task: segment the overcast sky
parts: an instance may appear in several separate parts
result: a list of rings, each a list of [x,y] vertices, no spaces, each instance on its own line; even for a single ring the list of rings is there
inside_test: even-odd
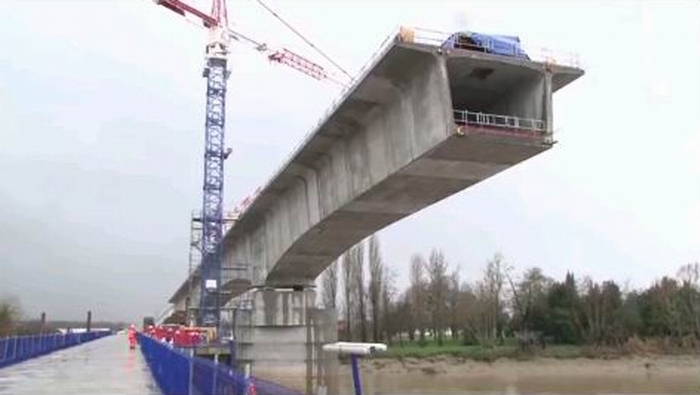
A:
[[[557,278],[569,270],[601,280],[611,278],[638,288],[700,257],[700,23],[700,3],[693,1],[572,2],[420,1],[267,1],[348,70],[357,71],[392,29],[402,23],[446,31],[465,30],[519,35],[526,43],[579,52],[587,75],[555,95],[554,120],[558,144],[550,151],[468,189],[380,232],[385,259],[397,272],[404,285],[410,254],[440,247],[466,280],[477,279],[485,261],[499,249],[516,268],[538,266]],[[28,316],[46,311],[50,318],[82,318],[89,308],[97,319],[133,320],[159,311],[186,275],[190,210],[200,208],[205,88],[201,73],[206,32],[149,0],[3,0],[0,4],[0,294],[18,295]],[[267,61],[262,55],[241,44],[234,45],[228,95],[227,142],[234,150],[226,165],[226,201],[230,207],[264,183],[312,127],[337,94],[339,89]],[[252,0],[229,0],[229,16],[235,28],[258,39],[320,59]]]

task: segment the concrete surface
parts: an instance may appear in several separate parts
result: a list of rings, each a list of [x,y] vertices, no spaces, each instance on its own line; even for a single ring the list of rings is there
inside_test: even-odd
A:
[[[270,289],[255,289],[247,292],[245,296],[248,301],[247,308],[236,312],[235,326],[236,348],[236,361],[238,366],[249,364],[253,375],[275,381],[281,379],[298,378],[295,388],[316,393],[315,389],[320,385],[333,386],[333,375],[328,372],[337,370],[337,360],[321,350],[323,344],[337,341],[336,311],[315,308],[315,291],[309,289],[301,291]]]
[[[129,350],[126,336],[117,335],[104,338],[53,353],[15,365],[0,370],[0,395],[34,395],[38,394],[51,395],[157,395],[161,393],[151,376],[149,369],[139,349]]]
[[[245,272],[225,272],[228,281],[236,280],[236,287],[229,287],[229,297],[244,292],[249,286],[262,285],[277,287],[308,285],[334,260],[350,247],[380,229],[552,147],[552,94],[584,73],[579,69],[462,50],[445,53],[433,46],[397,42],[388,49],[275,176],[226,235],[224,241],[225,267],[246,266]],[[463,109],[538,119],[546,122],[547,130],[535,139],[496,135],[488,128],[468,128],[458,133],[452,109]],[[186,281],[170,301],[175,303],[186,295]]]

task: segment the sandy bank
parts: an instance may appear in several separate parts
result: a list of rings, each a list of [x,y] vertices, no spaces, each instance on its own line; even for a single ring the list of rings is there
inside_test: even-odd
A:
[[[524,361],[500,359],[492,363],[469,360],[445,356],[427,358],[377,359],[363,361],[362,370],[363,381],[369,394],[437,394],[492,393],[526,394],[535,393],[573,394],[596,393],[634,394],[697,394],[700,387],[700,358],[688,356],[628,357],[610,360],[577,358],[571,359],[537,358]],[[278,371],[269,378],[291,387],[303,389],[305,380],[297,373]],[[346,394],[351,387],[350,365],[341,365],[337,374],[342,388]]]
[[[650,375],[658,375],[697,374],[700,368],[700,360],[694,356],[667,356],[645,357],[633,356],[609,360],[580,358],[572,359],[537,358],[521,361],[509,359],[500,359],[492,363],[475,361],[447,356],[437,356],[424,358],[378,359],[363,361],[363,370],[380,372],[385,374],[420,373],[427,375],[479,375],[484,374],[505,376],[507,377],[525,375],[530,376],[575,375],[625,375],[629,374]]]

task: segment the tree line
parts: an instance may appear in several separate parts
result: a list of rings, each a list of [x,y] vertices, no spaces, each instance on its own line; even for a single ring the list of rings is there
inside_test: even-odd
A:
[[[533,267],[517,272],[499,252],[487,261],[479,278],[469,282],[460,278],[458,267],[450,266],[440,249],[433,249],[427,257],[415,253],[410,260],[409,285],[401,290],[396,287],[396,274],[383,262],[377,237],[373,236],[349,250],[321,275],[321,298],[324,306],[335,309],[339,316],[339,338],[343,340],[386,342],[390,344],[412,341],[423,343],[430,339],[442,346],[446,338],[459,340],[464,344],[491,347],[501,344],[508,338],[516,338],[521,347],[536,345],[563,344],[605,346],[622,346],[631,339],[663,339],[680,347],[697,346],[700,338],[700,264],[694,263],[682,266],[674,276],[666,276],[644,289],[629,290],[612,280],[597,282],[588,277],[578,278],[570,272],[561,281],[548,276],[539,268]]]
[[[6,337],[15,334],[21,315],[21,309],[19,301],[17,298],[9,296],[0,297],[0,337]]]
[[[27,318],[23,312],[19,298],[8,295],[0,296],[0,338],[4,337],[20,335],[34,335],[44,333],[54,333],[60,328],[81,328],[87,326],[87,320],[65,320],[49,319],[44,322],[38,318]],[[127,323],[111,321],[93,321],[90,325],[94,328],[108,328],[113,330],[117,330],[128,327]]]

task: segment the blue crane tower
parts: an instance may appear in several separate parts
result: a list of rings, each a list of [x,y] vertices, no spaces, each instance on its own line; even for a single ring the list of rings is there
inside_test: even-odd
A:
[[[202,212],[201,216],[202,228],[201,248],[202,260],[200,269],[201,277],[201,287],[200,304],[197,314],[197,325],[219,327],[221,316],[221,274],[223,223],[224,163],[231,151],[225,149],[225,125],[227,80],[229,75],[227,60],[229,52],[230,36],[227,30],[227,13],[225,0],[213,0],[211,13],[207,14],[179,0],[155,0],[156,4],[161,5],[182,16],[189,14],[199,18],[209,30],[209,37],[205,54],[206,62],[203,74],[207,81],[206,101],[204,166]]]
[[[203,258],[201,271],[203,281],[200,300],[199,320],[203,326],[211,325],[217,327],[220,320],[220,294],[218,290],[221,284],[221,274],[223,219],[223,204],[224,172],[223,163],[230,151],[224,152],[225,112],[225,97],[227,85],[227,61],[213,53],[208,59],[204,74],[207,80],[206,121],[202,222],[203,226],[202,249]]]

